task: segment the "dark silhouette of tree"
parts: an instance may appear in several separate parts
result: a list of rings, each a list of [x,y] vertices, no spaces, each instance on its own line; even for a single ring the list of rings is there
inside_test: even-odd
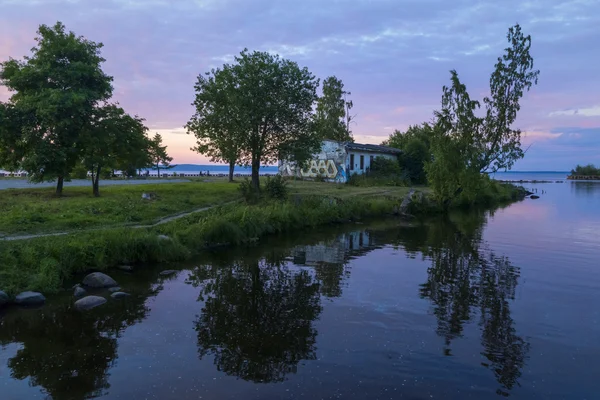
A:
[[[203,308],[195,323],[198,340],[198,350],[200,359],[212,354],[218,370],[245,380],[256,382],[275,382],[284,380],[286,374],[295,372],[299,361],[316,359],[315,344],[317,332],[313,324],[321,311],[318,282],[306,271],[295,271],[287,268],[280,262],[274,264],[263,261],[241,261],[230,267],[201,267],[190,280],[201,287],[200,301],[204,301]]]
[[[81,312],[74,309],[71,303],[50,305],[38,310],[22,312],[11,312],[0,319],[0,345],[6,345],[10,343],[20,343],[21,347],[8,363],[13,378],[21,380],[29,378],[31,386],[39,386],[52,400],[75,400],[95,398],[107,394],[110,387],[108,380],[110,368],[114,366],[117,358],[117,340],[126,328],[139,322],[144,319],[148,311],[145,305],[146,296],[132,296],[125,302],[109,302],[101,307],[87,312]],[[158,292],[152,287],[149,295],[154,295]]]
[[[486,218],[484,213],[470,213],[467,219],[453,218],[444,222],[430,225],[428,231],[428,241],[421,249],[423,256],[431,260],[427,282],[421,286],[420,295],[432,302],[434,314],[438,320],[437,333],[445,339],[444,355],[451,355],[451,342],[462,336],[464,324],[478,319],[481,330],[482,354],[488,361],[481,364],[492,370],[501,386],[497,394],[506,395],[517,384],[529,350],[529,344],[517,334],[510,312],[509,301],[514,300],[520,270],[505,257],[498,256],[488,248],[481,235]]]

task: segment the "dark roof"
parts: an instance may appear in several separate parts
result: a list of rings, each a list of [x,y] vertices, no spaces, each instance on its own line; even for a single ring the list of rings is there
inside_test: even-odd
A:
[[[403,152],[399,149],[386,146],[368,144],[350,143],[346,143],[346,148],[353,150],[365,151],[385,153],[399,154]]]

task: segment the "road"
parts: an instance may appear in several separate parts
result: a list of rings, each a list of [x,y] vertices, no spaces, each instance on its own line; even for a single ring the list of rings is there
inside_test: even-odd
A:
[[[171,183],[176,183],[189,182],[189,180],[183,179],[161,179],[139,180],[131,179],[133,180],[100,180],[100,187],[115,185],[131,185],[148,184]],[[31,183],[24,179],[0,179],[0,190],[11,189],[37,188],[50,187],[54,187],[55,183],[51,182],[39,183]],[[67,187],[86,186],[91,186],[91,181],[82,179],[80,180],[76,179],[69,182],[65,182],[63,186]]]

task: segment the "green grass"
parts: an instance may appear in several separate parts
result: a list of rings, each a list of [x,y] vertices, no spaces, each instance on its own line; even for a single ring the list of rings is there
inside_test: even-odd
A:
[[[342,199],[346,199],[355,197],[366,198],[382,196],[403,197],[407,194],[410,188],[406,187],[390,186],[362,186],[358,187],[345,184],[336,184],[324,182],[302,181],[298,180],[296,181],[292,180],[288,183],[291,194],[306,195],[319,195],[336,197]],[[419,188],[420,190],[427,191],[427,188]]]
[[[27,189],[9,189],[0,191],[0,235],[31,234],[57,232],[74,230],[137,224],[150,224],[163,217],[221,203],[239,198],[237,185],[224,182],[210,183],[194,182],[190,183],[179,183],[111,186],[101,187],[101,198],[92,197],[91,187],[65,187],[63,197],[55,197],[53,188]],[[150,201],[141,199],[142,193],[156,193],[156,199]]]
[[[139,264],[182,260],[204,249],[219,245],[234,245],[253,242],[266,235],[282,232],[316,227],[320,225],[345,222],[351,219],[382,216],[392,213],[401,200],[397,197],[359,198],[340,200],[324,197],[309,196],[285,202],[270,202],[252,206],[239,204],[222,206],[203,213],[198,213],[152,228],[129,229],[121,228],[59,236],[55,236],[16,241],[0,241],[0,289],[13,295],[25,289],[51,293],[61,290],[64,282],[75,274],[91,271],[101,271],[123,264]],[[166,234],[170,239],[159,239],[160,234]]]

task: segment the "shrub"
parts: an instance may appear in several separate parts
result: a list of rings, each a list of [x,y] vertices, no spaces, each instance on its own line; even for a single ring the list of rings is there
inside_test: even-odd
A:
[[[385,157],[375,157],[370,166],[369,175],[375,177],[387,177],[400,176],[402,173],[400,166],[397,160],[390,159]]]
[[[572,176],[573,175],[580,176],[600,176],[600,168],[596,168],[593,164],[589,164],[585,166],[577,165],[576,168],[571,171]]]
[[[251,180],[246,176],[239,186],[239,190],[242,196],[246,202],[251,203],[256,203],[260,198],[260,193],[252,185]]]
[[[270,199],[279,200],[283,200],[287,199],[288,193],[288,184],[280,174],[279,174],[272,178],[273,177],[268,176],[266,180],[265,189],[267,195]]]

